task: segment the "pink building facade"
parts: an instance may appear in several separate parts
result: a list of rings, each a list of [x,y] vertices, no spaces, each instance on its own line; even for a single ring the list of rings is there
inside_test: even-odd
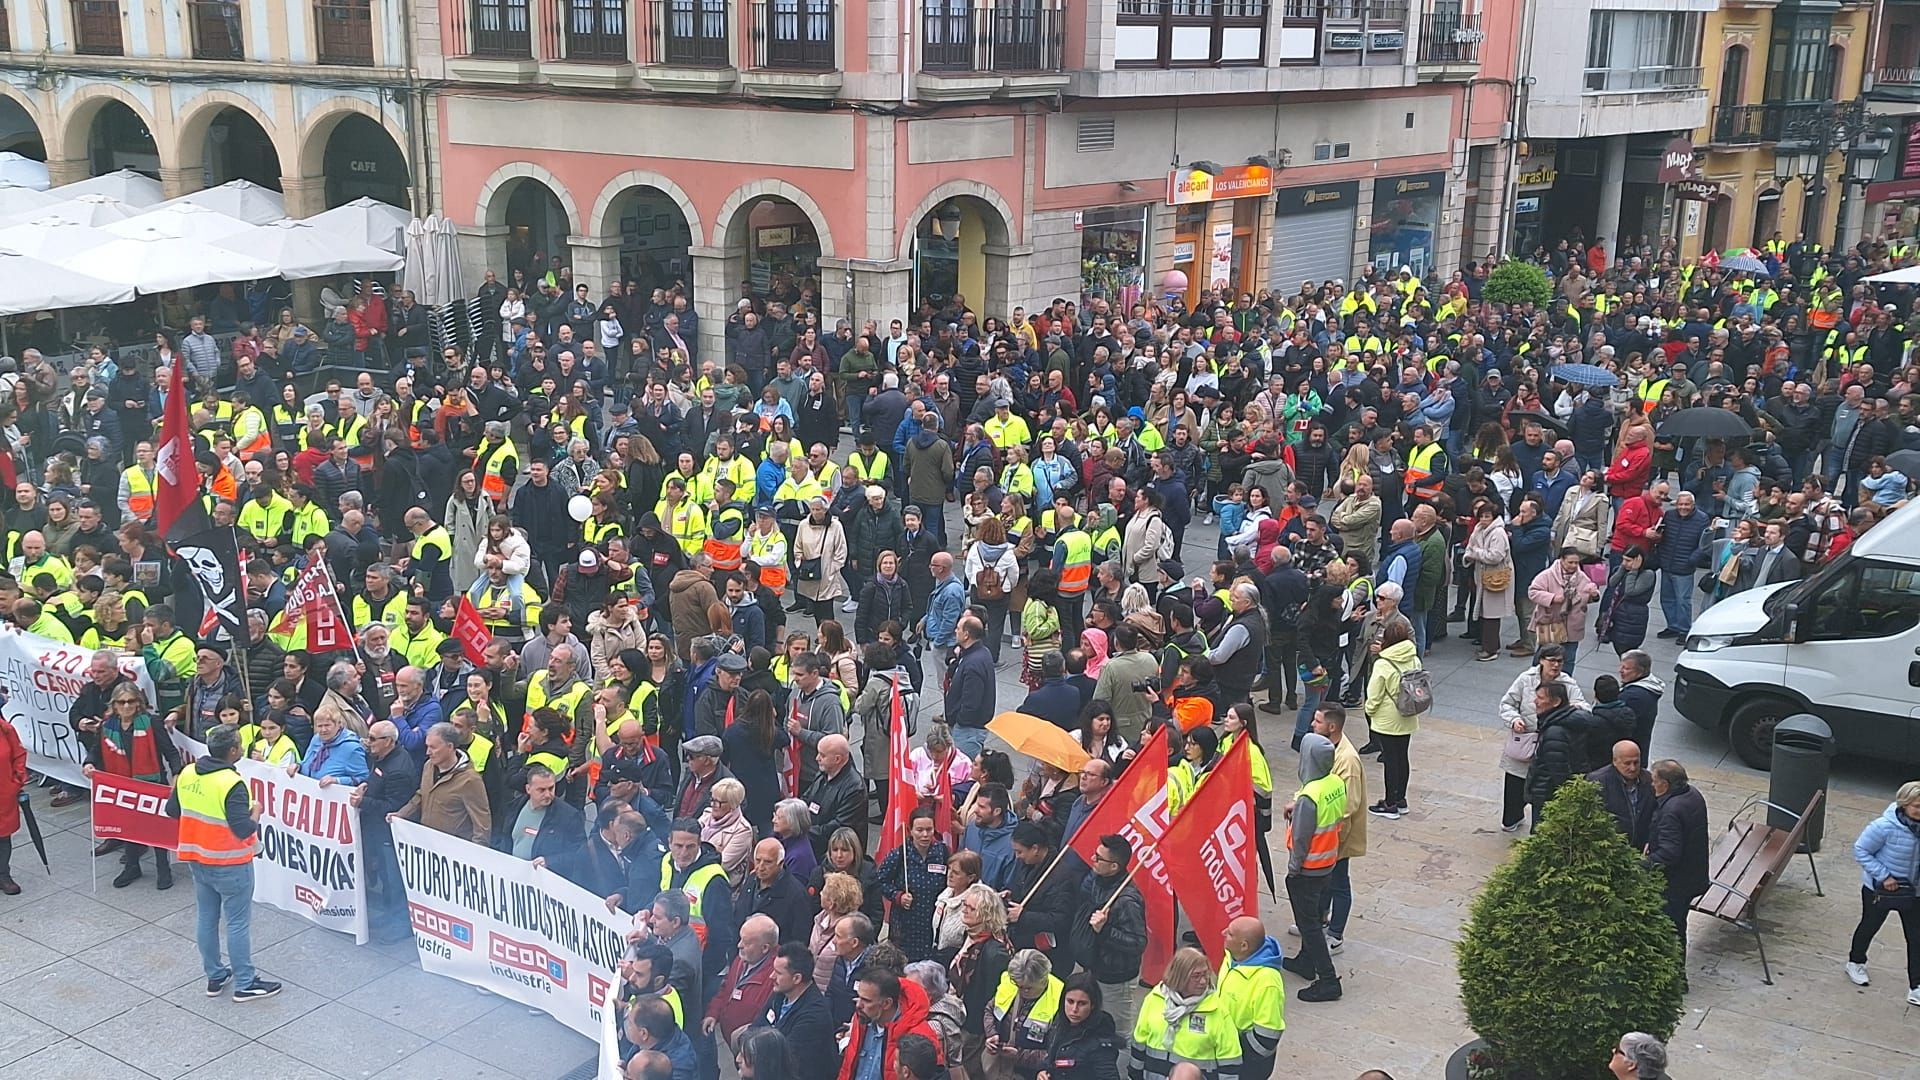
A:
[[[1504,2],[1479,13],[1377,3],[1232,7],[1197,16],[1139,0],[980,2],[964,0],[443,0],[416,24],[417,68],[434,93],[427,111],[436,207],[461,227],[469,277],[561,261],[599,298],[615,278],[688,289],[710,346],[743,289],[815,296],[824,321],[898,318],[957,293],[983,318],[1066,298],[1225,288],[1237,293],[1294,292],[1304,278],[1350,277],[1367,266],[1447,272],[1495,245],[1510,162],[1501,141],[1511,103],[1514,7]]]

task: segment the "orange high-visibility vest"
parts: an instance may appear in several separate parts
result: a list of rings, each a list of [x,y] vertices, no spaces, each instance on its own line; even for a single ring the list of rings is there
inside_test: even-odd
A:
[[[1337,775],[1330,774],[1304,785],[1293,799],[1297,802],[1300,795],[1306,795],[1316,806],[1316,818],[1308,853],[1303,862],[1303,869],[1311,871],[1332,868],[1338,860],[1339,827],[1345,811],[1346,785]],[[1292,845],[1292,831],[1303,826],[1296,813],[1288,825],[1288,848]]]
[[[182,861],[214,865],[245,865],[253,860],[257,847],[256,839],[237,837],[227,823],[225,799],[232,788],[245,782],[238,772],[230,767],[202,775],[195,764],[182,769],[177,779],[176,792],[180,805],[178,858]]]

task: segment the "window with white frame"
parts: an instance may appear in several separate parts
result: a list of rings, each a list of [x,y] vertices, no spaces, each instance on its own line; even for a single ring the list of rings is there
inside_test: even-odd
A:
[[[1605,10],[1591,13],[1584,86],[1587,92],[1609,92],[1695,88],[1703,84],[1700,63],[1702,15],[1693,12],[1622,11]]]

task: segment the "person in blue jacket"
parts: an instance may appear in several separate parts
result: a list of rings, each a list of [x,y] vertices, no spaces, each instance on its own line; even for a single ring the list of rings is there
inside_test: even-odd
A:
[[[1862,917],[1854,932],[1845,969],[1849,980],[1860,987],[1868,985],[1867,948],[1884,924],[1890,912],[1898,911],[1907,947],[1907,1003],[1920,1006],[1920,910],[1914,897],[1916,882],[1920,882],[1920,781],[1908,781],[1897,790],[1894,802],[1864,828],[1853,846],[1854,855],[1862,868]]]
[[[962,837],[962,849],[979,853],[982,862],[981,881],[997,891],[1007,890],[1017,864],[1012,848],[1012,832],[1018,820],[1011,811],[1009,794],[1005,786],[995,783],[982,784],[975,797],[969,820]]]
[[[342,724],[335,710],[323,709],[314,716],[314,737],[297,769],[299,773],[320,781],[323,787],[331,782],[354,786],[367,781],[370,775],[364,744],[356,733]]]

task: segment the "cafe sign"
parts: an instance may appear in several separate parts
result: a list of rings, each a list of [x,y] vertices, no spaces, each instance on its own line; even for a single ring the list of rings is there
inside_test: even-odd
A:
[[[1262,165],[1240,165],[1222,168],[1217,174],[1191,168],[1176,168],[1169,173],[1167,181],[1167,201],[1169,205],[1190,205],[1223,200],[1271,195],[1273,191],[1273,169]]]

